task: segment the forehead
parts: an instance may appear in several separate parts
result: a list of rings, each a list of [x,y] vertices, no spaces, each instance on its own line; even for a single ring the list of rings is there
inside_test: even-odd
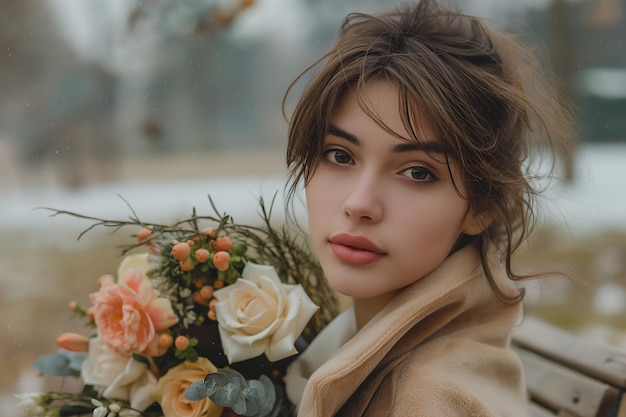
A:
[[[345,122],[360,117],[364,114],[381,128],[395,136],[399,139],[408,142],[441,142],[434,125],[427,116],[416,98],[409,97],[391,82],[384,80],[373,80],[366,82],[361,82],[348,85],[338,98],[330,114],[329,124],[335,124],[339,118]]]

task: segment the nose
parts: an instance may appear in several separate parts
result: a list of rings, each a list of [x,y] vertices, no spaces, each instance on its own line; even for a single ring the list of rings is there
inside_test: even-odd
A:
[[[354,221],[358,222],[377,223],[381,221],[383,217],[383,206],[382,187],[377,182],[367,178],[361,178],[349,192],[344,202],[344,214]]]

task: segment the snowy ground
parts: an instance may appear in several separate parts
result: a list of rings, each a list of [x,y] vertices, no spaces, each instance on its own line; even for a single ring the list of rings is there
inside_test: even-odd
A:
[[[85,224],[69,217],[49,219],[47,212],[33,209],[39,206],[70,210],[95,216],[111,218],[126,218],[130,213],[128,207],[118,196],[125,198],[141,217],[151,221],[168,221],[188,215],[192,207],[196,207],[201,213],[210,214],[211,210],[206,196],[210,194],[217,203],[219,209],[232,215],[239,221],[254,221],[256,217],[257,198],[262,195],[267,201],[278,191],[276,216],[282,215],[282,192],[285,180],[284,174],[270,173],[262,176],[206,179],[190,178],[167,180],[125,180],[70,190],[52,186],[44,189],[11,189],[4,191],[0,207],[0,231],[53,230],[58,240],[58,234],[64,231],[73,232]],[[546,212],[543,222],[565,225],[574,232],[593,231],[599,229],[626,229],[626,146],[614,145],[598,146],[585,146],[580,153],[575,172],[577,176],[573,184],[551,187],[548,200],[544,201]]]
[[[602,229],[626,229],[626,145],[598,145],[584,147],[579,154],[575,173],[577,177],[572,185],[554,187],[550,190],[548,203],[546,207],[547,211],[546,220],[551,223],[560,224],[564,219],[571,230],[592,231]]]

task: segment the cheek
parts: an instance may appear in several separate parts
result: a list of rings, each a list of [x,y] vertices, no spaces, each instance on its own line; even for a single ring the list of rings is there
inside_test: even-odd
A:
[[[414,243],[437,250],[453,245],[461,234],[465,215],[466,205],[464,201],[457,198],[451,198],[426,200],[426,199],[419,200],[401,215],[396,216],[396,223],[402,236],[407,234]]]
[[[326,176],[317,174],[309,181],[305,189],[305,196],[307,204],[308,224],[309,235],[312,245],[313,251],[320,257],[323,252],[323,247],[328,237],[332,223],[342,211],[341,199],[337,185],[327,180]]]
[[[305,189],[305,194],[307,205],[307,210],[311,229],[315,229],[315,226],[326,217],[327,213],[335,210],[336,208],[333,202],[335,194],[336,187],[331,187],[322,175],[315,175],[309,182]]]
[[[317,233],[316,232],[320,231],[320,219],[324,217],[324,213],[320,212],[324,209],[324,205],[321,203],[318,191],[317,183],[312,179],[305,189],[305,195],[306,201],[308,226],[311,239],[315,242]]]

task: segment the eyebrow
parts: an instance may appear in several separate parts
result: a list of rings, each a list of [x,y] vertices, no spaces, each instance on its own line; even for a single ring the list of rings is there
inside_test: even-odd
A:
[[[393,146],[392,152],[397,153],[416,151],[425,151],[431,153],[445,154],[446,153],[441,143],[436,141],[429,140],[427,141],[408,141]],[[342,138],[359,147],[361,144],[360,140],[354,135],[346,131],[331,123],[328,129],[328,134]]]

